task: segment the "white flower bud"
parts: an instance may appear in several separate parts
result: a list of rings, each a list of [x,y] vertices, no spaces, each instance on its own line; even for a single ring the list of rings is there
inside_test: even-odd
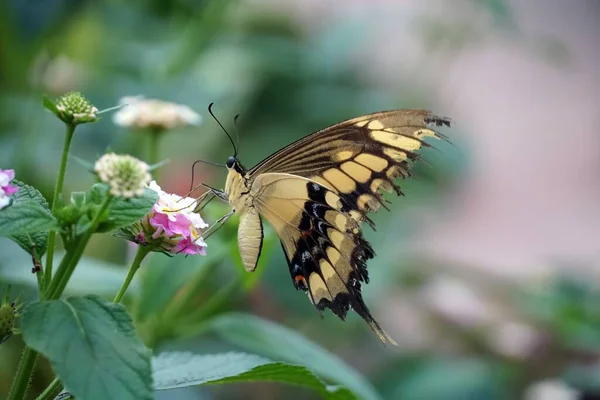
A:
[[[137,197],[143,195],[145,185],[151,180],[148,164],[128,155],[118,155],[114,153],[109,153],[104,155],[95,163],[94,170],[101,181],[109,186],[111,195],[128,198]]]

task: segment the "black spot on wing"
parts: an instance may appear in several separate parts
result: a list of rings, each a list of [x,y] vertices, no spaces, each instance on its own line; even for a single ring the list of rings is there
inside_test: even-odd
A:
[[[300,236],[297,241],[295,252],[287,259],[292,280],[297,290],[309,291],[310,296],[309,278],[312,273],[317,273],[323,278],[319,266],[320,260],[325,259],[331,263],[327,256],[327,248],[334,245],[329,239],[327,230],[334,229],[325,219],[325,213],[332,209],[325,202],[325,196],[327,189],[317,184],[309,183],[308,191],[310,199],[305,202],[304,211],[299,224]],[[361,289],[361,284],[369,282],[367,263],[375,254],[369,242],[364,239],[360,231],[356,233],[346,232],[344,234],[352,236],[353,244],[351,254],[344,254],[352,269],[347,279],[343,281],[347,292],[337,293],[333,300],[325,298],[317,299],[314,306],[320,312],[328,308],[341,319],[345,319],[350,309],[354,309],[363,319],[370,323],[376,324],[362,298]]]

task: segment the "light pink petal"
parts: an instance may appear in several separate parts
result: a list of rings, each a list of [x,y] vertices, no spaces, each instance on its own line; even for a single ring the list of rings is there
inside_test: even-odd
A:
[[[206,255],[206,249],[203,247],[197,246],[188,236],[180,241],[174,249],[173,253],[180,254],[195,255],[199,254],[202,255]]]
[[[175,234],[179,234],[185,236],[190,236],[190,221],[182,214],[177,214],[174,221],[169,221],[169,229]]]
[[[150,225],[156,228],[162,228],[168,236],[174,235],[173,234],[173,233],[170,229],[170,225],[169,220],[167,215],[159,213],[155,213],[155,215],[151,218],[150,219]]]
[[[8,195],[11,195],[17,192],[19,188],[16,186],[10,185],[6,185],[8,186],[3,187],[4,192]]]

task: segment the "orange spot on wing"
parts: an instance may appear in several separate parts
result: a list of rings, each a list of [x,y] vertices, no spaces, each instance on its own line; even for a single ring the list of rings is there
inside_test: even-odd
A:
[[[304,286],[304,287],[308,287],[307,284],[306,280],[303,275],[296,275],[294,278],[297,287],[299,283],[300,284]]]

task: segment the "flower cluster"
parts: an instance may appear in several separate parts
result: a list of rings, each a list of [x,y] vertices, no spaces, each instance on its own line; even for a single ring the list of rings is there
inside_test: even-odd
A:
[[[6,207],[10,202],[10,196],[18,191],[18,187],[10,184],[10,183],[14,178],[14,170],[11,169],[5,170],[0,169],[0,209]]]
[[[113,120],[117,125],[137,129],[144,129],[165,130],[192,125],[198,125],[201,120],[201,116],[187,106],[155,99],[145,99],[141,96],[136,97],[125,97],[121,99],[120,103],[125,105],[123,108],[114,114]]]
[[[158,199],[152,210],[141,222],[142,230],[137,234],[136,241],[144,245],[152,243],[164,251],[175,254],[199,255],[206,255],[206,244],[201,235],[204,228],[208,227],[199,214],[195,212],[196,200],[192,198],[167,193],[153,180],[148,187],[158,194]]]
[[[98,109],[90,104],[88,100],[79,92],[70,92],[58,99],[56,103],[56,111],[60,119],[67,123],[74,124],[96,121],[97,117]]]
[[[95,162],[94,170],[101,181],[109,185],[111,194],[115,196],[129,198],[142,196],[146,185],[151,179],[148,164],[128,155],[118,155],[114,153],[107,153]]]

